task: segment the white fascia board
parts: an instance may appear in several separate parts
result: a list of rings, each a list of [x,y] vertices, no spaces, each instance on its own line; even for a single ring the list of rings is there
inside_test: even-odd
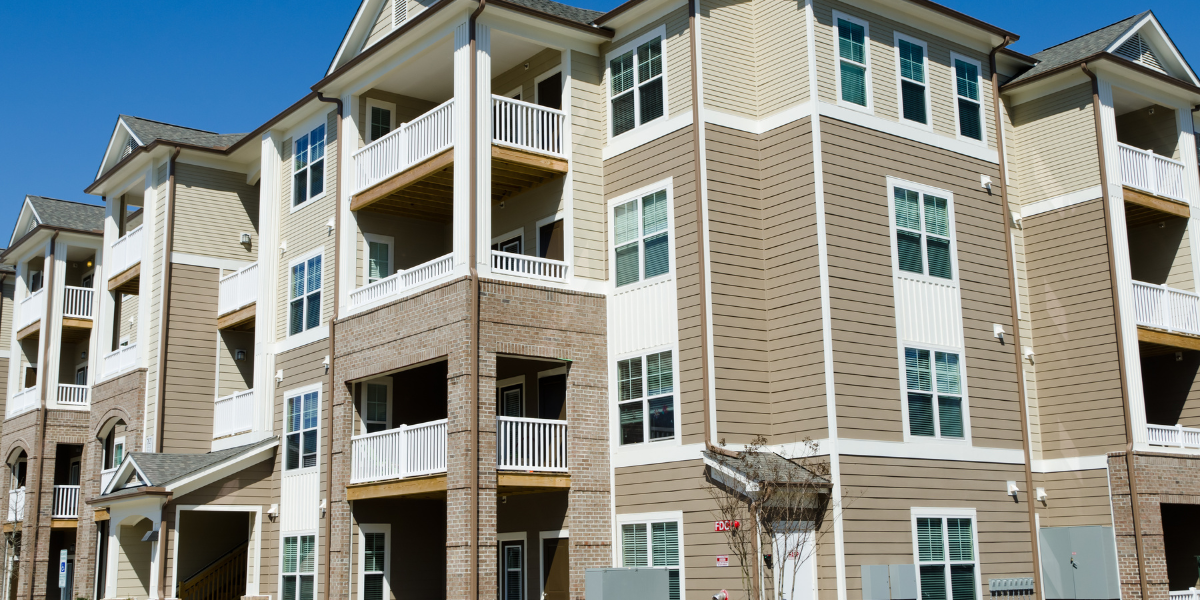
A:
[[[594,34],[552,22],[535,16],[517,12],[499,5],[492,6],[479,17],[480,23],[545,45],[558,50],[573,50],[594,56],[599,54],[599,44],[610,41],[609,37],[601,34],[601,30],[597,28]]]
[[[117,144],[116,141],[119,137],[119,133],[123,130],[141,146],[145,145],[142,141],[124,121],[123,118],[119,118],[105,151],[103,159],[96,176],[97,180],[107,170],[106,168],[119,161],[120,159],[110,161],[117,148],[123,147],[123,144]]]
[[[387,48],[376,52],[338,78],[336,82],[321,91],[327,96],[358,95],[371,88],[382,78],[437,44],[454,35],[455,28],[467,17],[466,11],[472,0],[460,0],[453,5],[447,7],[432,15],[395,41]]]
[[[127,454],[123,459],[107,485],[101,491],[101,495],[111,493],[116,486],[123,483],[128,477],[131,472],[135,472],[141,481],[147,485],[151,485],[149,479],[137,466],[135,462],[132,458],[132,454]]]
[[[1120,57],[1113,55],[1088,66],[1104,80],[1116,87],[1136,91],[1136,93],[1159,104],[1173,109],[1190,111],[1200,100],[1200,95],[1178,86],[1169,84],[1134,68],[1137,64]]]
[[[1151,12],[1129,28],[1129,30],[1108,47],[1105,52],[1112,53],[1134,35],[1139,33],[1148,26],[1153,28],[1160,44],[1164,45],[1169,52],[1168,58],[1175,64],[1171,65],[1187,74],[1188,81],[1194,85],[1200,85],[1200,81],[1164,30],[1155,16]]]
[[[364,24],[368,27],[374,23],[366,23],[365,14],[377,15],[380,7],[384,4],[386,0],[363,0],[360,5],[346,33],[341,42],[333,60],[327,70],[327,75],[333,73],[346,60],[353,58],[345,56],[349,47],[361,49],[363,42],[353,43],[351,42],[359,38],[366,40],[367,35],[359,35]]]
[[[198,472],[165,486],[167,490],[173,493],[176,498],[181,497],[192,491],[236,473],[252,465],[267,459],[275,454],[275,450],[279,445],[279,440],[275,438],[273,442],[266,444],[228,460],[218,463]]]

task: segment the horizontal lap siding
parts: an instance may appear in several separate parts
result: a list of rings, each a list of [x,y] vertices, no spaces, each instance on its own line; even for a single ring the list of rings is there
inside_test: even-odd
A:
[[[385,0],[370,30],[366,41],[363,46],[364,49],[370,47],[391,32],[393,0]],[[396,0],[405,2],[408,0]]]
[[[1122,391],[1120,385],[1112,292],[1110,285],[1107,241],[1101,199],[1026,218],[1022,228],[1025,234],[1032,329],[1036,361],[1032,368],[1036,371],[1043,459],[1100,454],[1121,448],[1125,441]]]
[[[175,264],[172,268],[171,296],[168,311],[168,331],[163,430],[163,451],[169,453],[205,453],[211,451],[213,403],[215,399],[217,332],[216,325],[218,274],[216,269]]]
[[[7,340],[11,340],[12,330],[12,322],[14,307],[15,279],[15,275],[9,275],[4,278],[3,290],[0,290],[0,306],[0,339]]]
[[[1047,501],[1035,504],[1039,518],[1039,527],[1091,526],[1112,526],[1112,516],[1107,469],[1046,473],[1034,473],[1035,485],[1046,489]]]
[[[953,193],[964,341],[964,366],[967,377],[972,436],[976,446],[1015,448],[1022,447],[1013,345],[1002,345],[992,337],[992,323],[1001,323],[1010,332],[1014,322],[1009,300],[1010,288],[999,194],[990,196],[978,184],[980,173],[999,179],[995,165],[833,120],[822,120],[833,345],[839,409],[839,437],[902,440],[900,379],[892,282],[891,247],[886,179],[887,175],[949,191]]]
[[[748,118],[756,118],[758,102],[756,84],[758,76],[755,66],[756,47],[759,42],[754,30],[754,8],[752,2],[741,0],[700,0],[699,15],[701,19],[701,53],[703,57],[704,107]]]
[[[606,61],[616,57],[608,54],[660,26],[665,25],[666,38],[664,42],[664,52],[666,60],[667,94],[668,116],[674,116],[691,111],[691,98],[690,43],[688,28],[689,12],[686,4],[663,17],[629,34],[600,46],[600,57]],[[604,68],[604,86],[608,86],[609,72],[605,61]]]
[[[571,206],[574,222],[574,266],[576,276],[606,281],[607,248],[606,241],[607,221],[604,200],[603,162],[601,150],[606,142],[605,127],[605,91],[602,85],[604,67],[600,58],[572,50],[570,62],[571,69],[569,94],[570,98],[572,150],[570,165],[573,181]]]
[[[1099,161],[1097,153],[1091,88],[1088,83],[1077,86],[1023,103],[1013,108],[1016,148],[1009,155],[1013,160],[1013,176],[1018,180],[1021,190],[1021,202],[1026,205],[1100,185]]]
[[[809,100],[807,47],[807,27],[804,3],[793,0],[757,0],[754,4],[755,40],[757,81],[758,117],[764,117]]]
[[[562,51],[547,48],[538,52],[522,61],[514,67],[492,79],[492,94],[505,95],[518,88],[521,94],[521,99],[526,102],[536,103],[536,91],[535,82],[536,78],[560,65],[562,57]]]
[[[173,252],[192,254],[249,262],[255,261],[259,250],[257,237],[259,205],[258,186],[246,184],[246,174],[180,163],[177,166],[176,187],[176,204],[178,212],[174,220]],[[250,233],[251,243],[243,246],[240,239],[242,233]]]

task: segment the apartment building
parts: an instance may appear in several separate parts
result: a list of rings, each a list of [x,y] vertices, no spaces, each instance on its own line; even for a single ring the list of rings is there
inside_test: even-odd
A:
[[[220,134],[121,114],[88,192],[102,207],[27,196],[1,263],[12,268],[0,330],[10,340],[1,442],[9,464],[4,598],[499,598],[507,600],[584,598],[586,569],[636,566],[666,570],[669,600],[746,595],[709,489],[747,476],[714,456],[742,457],[762,437],[769,460],[818,459],[829,466],[815,541],[798,567],[754,556],[763,578],[811,600],[947,600],[1022,592],[1049,599],[1196,598],[1200,485],[1200,300],[1191,207],[1200,203],[1196,132],[1200,82],[1150,11],[1029,56],[1009,49],[1017,34],[927,1],[631,0],[604,14],[544,0],[365,0],[313,91],[249,134]]]

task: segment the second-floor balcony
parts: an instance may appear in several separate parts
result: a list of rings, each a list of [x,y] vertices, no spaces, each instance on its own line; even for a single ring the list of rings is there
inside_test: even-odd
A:
[[[95,294],[93,289],[89,288],[70,286],[64,286],[63,311],[63,316],[68,318],[81,319],[93,319],[93,310]]]
[[[1133,295],[1135,319],[1138,326],[1163,330],[1169,333],[1178,333],[1187,335],[1200,336],[1200,296],[1195,293],[1159,285],[1137,281],[1133,281]]]
[[[258,263],[254,263],[221,278],[219,284],[218,307],[218,328],[224,329],[253,323],[259,284],[259,272]]]
[[[108,258],[109,263],[107,268],[110,290],[122,289],[122,291],[135,292],[132,288],[133,284],[139,279],[140,271],[134,271],[133,268],[140,265],[143,252],[143,236],[144,226],[139,225],[115,241],[109,249]]]
[[[12,522],[17,522],[22,521],[25,513],[26,488],[21,487],[19,488],[10,490],[9,496],[7,521]]]
[[[254,417],[254,390],[250,389],[225,396],[216,399],[214,404],[213,423],[213,438],[217,439],[251,431]]]
[[[132,369],[137,366],[139,357],[139,352],[137,344],[128,344],[104,355],[102,362],[101,378],[107,378]]]
[[[8,401],[6,405],[6,418],[11,418],[20,415],[38,408],[40,401],[40,386],[35,386],[23,389],[14,394]]]
[[[386,299],[401,296],[409,290],[448,275],[454,271],[454,254],[448,254],[409,269],[400,270],[385,278],[377,280],[350,292],[350,305],[352,309]]]
[[[45,288],[36,291],[21,300],[17,309],[15,329],[19,331],[39,321],[44,317],[46,308],[45,301],[46,297]]]
[[[54,485],[53,492],[52,518],[59,519],[69,519],[78,518],[79,514],[79,499],[80,485]]]
[[[1184,427],[1180,425],[1168,426],[1164,425],[1148,424],[1147,429],[1149,445],[1155,446],[1190,449],[1200,449],[1200,429]]]
[[[82,385],[59,383],[57,386],[57,401],[59,405],[76,406],[89,406],[90,385]]]
[[[1118,142],[1118,147],[1121,170],[1121,185],[1148,193],[1185,203],[1189,202],[1186,192],[1187,172],[1184,162]]]

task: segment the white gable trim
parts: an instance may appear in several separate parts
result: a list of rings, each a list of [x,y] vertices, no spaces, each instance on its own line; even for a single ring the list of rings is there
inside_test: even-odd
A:
[[[1176,74],[1181,70],[1186,76],[1185,80],[1193,85],[1200,86],[1200,81],[1164,30],[1152,13],[1147,15],[1136,23],[1104,51],[1108,53],[1113,53],[1132,37],[1140,33],[1150,42],[1154,50],[1159,54],[1160,59],[1167,58],[1168,66]],[[1146,36],[1142,31],[1148,27],[1152,27],[1156,35]],[[1161,56],[1163,47],[1168,51],[1167,56]]]
[[[142,141],[124,121],[123,118],[119,118],[105,151],[104,157],[96,175],[97,180],[105,171],[119,160],[111,161],[115,151],[120,148],[124,145],[115,143],[122,129],[127,132],[128,136],[138,143],[140,147],[145,145]]]
[[[107,485],[101,491],[101,495],[112,493],[112,491],[125,483],[128,479],[131,471],[139,477],[142,482],[149,482],[149,478],[138,468],[130,453],[125,455],[121,463]]]
[[[178,497],[185,495],[190,492],[240,471],[249,466],[258,463],[272,455],[280,443],[277,438],[273,442],[263,445],[248,452],[220,462],[164,487]]]
[[[41,219],[30,201],[28,196],[26,196],[14,227],[13,232],[10,237],[9,248],[11,248],[17,240],[24,236],[29,229],[28,225],[31,219],[40,223]]]
[[[343,58],[348,59],[345,55],[350,47],[356,47],[361,52],[367,37],[361,30],[366,20],[363,15],[369,14],[377,16],[386,0],[363,0],[335,55],[333,60],[327,71],[326,75],[332,74],[343,62]],[[370,20],[367,26],[373,25],[374,21]],[[355,44],[351,41],[362,39]]]

